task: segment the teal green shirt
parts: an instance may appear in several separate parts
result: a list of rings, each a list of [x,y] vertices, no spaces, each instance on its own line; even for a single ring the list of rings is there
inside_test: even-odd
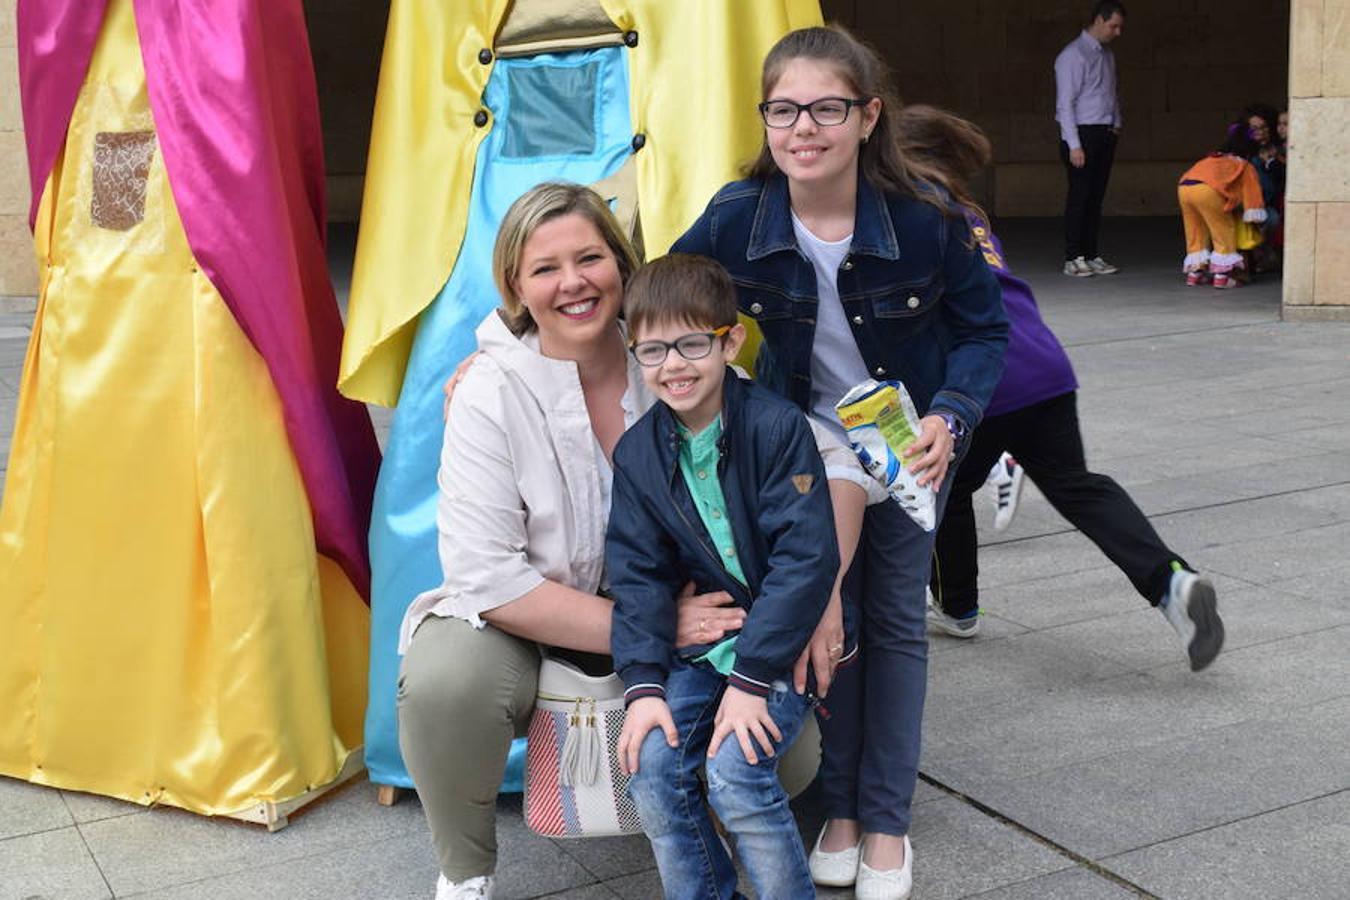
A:
[[[721,416],[696,435],[680,424],[681,441],[678,460],[680,470],[701,519],[724,566],[742,585],[747,583],[736,551],[734,538],[718,473],[719,453],[718,442],[722,434]],[[724,639],[694,662],[707,662],[723,675],[730,675],[735,662],[734,645],[737,637]]]

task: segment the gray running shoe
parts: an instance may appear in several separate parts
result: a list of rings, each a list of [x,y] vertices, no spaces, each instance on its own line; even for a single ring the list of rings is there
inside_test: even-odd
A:
[[[929,627],[942,632],[950,636],[963,639],[972,638],[978,634],[980,625],[978,612],[966,618],[957,618],[947,615],[935,601],[930,590],[927,596],[926,621]]]

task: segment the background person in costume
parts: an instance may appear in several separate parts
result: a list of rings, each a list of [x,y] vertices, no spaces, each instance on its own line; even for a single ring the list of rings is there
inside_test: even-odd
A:
[[[369,540],[374,574],[369,708],[366,724],[366,760],[372,781],[385,785],[412,785],[398,750],[395,716],[398,630],[411,599],[443,582],[435,522],[437,464],[443,435],[440,385],[475,345],[475,328],[499,302],[488,262],[498,226],[511,202],[540,181],[562,179],[595,186],[651,254],[664,252],[714,190],[756,146],[757,130],[739,111],[756,101],[758,58],[785,31],[821,21],[816,0],[740,0],[733,4],[705,4],[699,16],[668,0],[593,0],[587,2],[431,3],[393,0],[382,62],[340,385],[346,395],[397,407],[388,439]],[[698,140],[690,140],[690,123],[697,123]]]
[[[1138,507],[1114,480],[1087,470],[1076,410],[1076,379],[1066,352],[1041,318],[1029,285],[1009,272],[999,242],[966,186],[993,158],[989,142],[975,124],[930,106],[905,106],[897,122],[907,156],[931,180],[942,185],[965,206],[972,231],[1001,286],[1010,326],[1004,373],[955,478],[946,514],[937,536],[931,588],[940,606],[929,606],[928,623],[952,636],[971,637],[978,631],[977,538],[971,495],[981,486],[990,463],[1009,450],[1054,507],[1087,536],[1126,574],[1146,601],[1160,609],[1178,633],[1193,670],[1205,668],[1221,649],[1224,633],[1213,584],[1197,575],[1179,555],[1167,548]]]
[[[921,433],[907,464],[938,492],[939,514],[951,481],[944,479],[950,461],[960,456],[1001,371],[1006,325],[997,284],[972,243],[963,216],[938,192],[915,176],[898,145],[893,119],[900,106],[878,55],[840,28],[810,28],[785,36],[765,58],[762,80],[763,145],[747,179],[724,186],[673,249],[712,256],[727,267],[738,287],[740,312],[754,319],[764,334],[757,370],[762,382],[793,400],[820,424],[844,438],[834,407],[847,390],[870,377],[901,380],[922,413]],[[852,508],[833,490],[838,537],[845,546],[858,535],[839,523],[862,520],[861,541],[845,584],[846,604],[833,599],[812,643],[840,630],[843,615],[857,615],[862,662],[840,669],[827,701],[832,716],[823,725],[822,786],[828,821],[811,856],[811,874],[818,884],[855,885],[859,898],[903,898],[911,889],[910,807],[916,780],[926,679],[925,592],[933,537],[890,501],[866,507],[862,490],[854,490]]]
[[[322,158],[315,89],[300,2],[24,2],[18,8],[22,96],[34,199],[33,220],[42,275],[37,316],[25,364],[0,532],[0,772],[40,783],[215,814],[293,798],[334,779],[361,741],[368,612],[362,598],[369,576],[362,540],[379,455],[366,411],[334,391],[341,324],[326,270]]]
[[[1222,146],[1195,164],[1182,175],[1178,184],[1178,201],[1181,208],[1187,250],[1182,265],[1187,285],[1197,286],[1211,281],[1215,289],[1237,288],[1247,276],[1245,260],[1238,247],[1238,221],[1260,224],[1266,221],[1267,215],[1257,171],[1248,160],[1256,150],[1244,122],[1230,124]],[[1243,211],[1240,216],[1236,211],[1240,205]]]

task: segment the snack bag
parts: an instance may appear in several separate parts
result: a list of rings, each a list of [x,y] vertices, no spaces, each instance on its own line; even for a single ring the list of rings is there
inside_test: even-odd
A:
[[[836,405],[836,413],[846,429],[852,448],[869,474],[879,482],[910,517],[926,531],[934,529],[936,508],[934,491],[930,487],[917,485],[917,476],[908,472],[902,454],[919,436],[919,420],[913,402],[902,384],[895,381],[878,382],[870,379],[849,390]]]

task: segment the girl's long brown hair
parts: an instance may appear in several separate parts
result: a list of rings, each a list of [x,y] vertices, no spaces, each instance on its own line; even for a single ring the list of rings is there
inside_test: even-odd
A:
[[[992,145],[982,130],[975,124],[950,112],[933,106],[919,104],[903,107],[895,118],[899,145],[913,173],[924,180],[941,186],[956,202],[972,211],[987,224],[987,217],[970,192],[970,181],[989,165],[992,159]]]
[[[778,41],[765,58],[762,73],[761,96],[766,100],[790,63],[797,59],[814,60],[829,66],[846,82],[857,98],[881,99],[880,115],[870,137],[859,149],[859,165],[866,180],[878,188],[929,202],[948,216],[958,213],[945,197],[923,185],[924,175],[915,169],[904,150],[897,123],[901,104],[888,69],[877,52],[840,25],[801,29],[791,32]],[[746,168],[746,176],[765,180],[780,171],[774,162],[766,139],[757,158]]]

